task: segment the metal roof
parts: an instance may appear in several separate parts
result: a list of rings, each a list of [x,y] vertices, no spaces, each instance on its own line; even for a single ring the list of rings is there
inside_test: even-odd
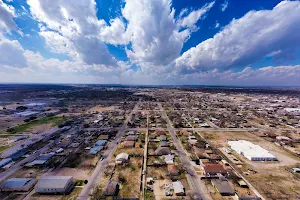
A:
[[[36,187],[41,188],[48,188],[57,189],[61,189],[65,188],[66,185],[72,180],[72,176],[48,176],[40,179],[37,184]]]
[[[31,178],[12,178],[10,179],[9,179],[3,182],[0,186],[0,188],[5,189],[3,188],[8,189],[21,189],[26,187],[30,185],[33,185],[35,183],[35,179]]]

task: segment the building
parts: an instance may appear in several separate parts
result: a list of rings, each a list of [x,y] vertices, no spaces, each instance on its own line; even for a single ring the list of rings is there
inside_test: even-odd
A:
[[[104,193],[105,196],[117,196],[119,190],[119,186],[118,182],[111,181],[106,187]]]
[[[175,181],[177,182],[172,182],[173,187],[175,195],[180,196],[186,195],[185,194],[185,189],[181,182],[179,181]]]
[[[228,176],[228,173],[221,164],[217,164],[209,163],[208,164],[204,164],[202,168],[203,172],[203,175],[204,173],[205,177],[208,177],[213,178],[221,176],[226,176],[224,177]]]
[[[105,145],[107,141],[105,140],[100,140],[96,142],[95,145],[96,146],[104,146]]]
[[[4,192],[20,191],[25,192],[30,190],[36,183],[36,179],[30,178],[11,178],[3,182],[0,186],[0,190]]]
[[[37,159],[32,162],[26,165],[29,166],[39,166],[46,165],[50,160],[53,156],[53,154],[42,154],[44,155],[40,155]]]
[[[115,160],[116,164],[122,164],[128,162],[129,158],[129,155],[126,153],[122,153],[117,155]]]
[[[212,185],[214,186],[219,193],[223,196],[234,196],[235,194],[235,192],[227,180],[217,179],[213,179],[215,180],[211,180]]]
[[[95,155],[99,152],[105,147],[102,146],[94,146],[94,147],[90,149],[89,153],[92,155]]]
[[[73,189],[74,185],[73,179],[72,176],[47,176],[49,177],[44,177],[40,179],[35,187],[35,192],[40,193],[59,194],[66,194],[70,192]]]
[[[175,176],[179,174],[179,171],[176,166],[177,165],[171,164],[170,165],[169,164],[167,168],[168,170],[168,174],[172,176]]]
[[[125,141],[136,141],[137,137],[138,136],[132,135],[130,135],[126,137]]]
[[[134,147],[135,143],[134,141],[124,141],[123,143],[123,147],[126,148],[130,148]]]
[[[240,154],[244,156],[248,159],[252,161],[277,161],[277,158],[266,150],[258,145],[256,145],[248,141],[244,140],[240,140],[238,141],[228,141],[228,143],[233,150]]]
[[[166,135],[160,135],[160,141],[167,141],[167,139]]]
[[[16,113],[12,116],[17,117],[31,117],[36,116],[40,113],[39,112],[33,111],[24,111],[22,112]]]
[[[155,155],[167,155],[171,154],[171,152],[169,148],[170,147],[158,147],[155,151]]]
[[[167,154],[169,155],[165,155],[161,156],[164,158],[165,163],[169,165],[170,164],[174,164],[174,158],[175,156],[171,154]]]
[[[0,162],[0,167],[2,167],[10,163],[11,161],[12,163],[12,158],[5,158],[7,159],[2,159]]]
[[[161,141],[160,143],[160,147],[169,147],[170,146],[168,142],[166,141]]]
[[[24,105],[29,108],[32,108],[43,107],[47,105],[46,103],[31,103]]]

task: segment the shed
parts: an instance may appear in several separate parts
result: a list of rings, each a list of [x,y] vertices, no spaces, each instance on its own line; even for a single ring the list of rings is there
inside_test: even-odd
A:
[[[73,179],[72,176],[47,176],[49,177],[44,177],[40,179],[35,187],[35,191],[38,193],[53,193],[51,194],[61,193],[65,194],[70,192],[74,185]]]

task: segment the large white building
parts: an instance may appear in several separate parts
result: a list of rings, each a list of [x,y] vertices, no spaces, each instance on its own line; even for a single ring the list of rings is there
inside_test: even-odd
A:
[[[228,141],[228,143],[233,150],[240,154],[244,156],[248,159],[252,161],[276,161],[277,159],[277,158],[265,149],[258,145],[256,145],[248,141],[244,140],[240,140],[236,141]]]

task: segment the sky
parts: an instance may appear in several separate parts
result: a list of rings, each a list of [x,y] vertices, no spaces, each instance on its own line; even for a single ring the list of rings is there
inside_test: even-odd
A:
[[[156,85],[229,85],[252,86],[300,86],[300,1],[260,0],[243,1],[237,0],[87,0],[0,0],[0,83],[73,83]]]

